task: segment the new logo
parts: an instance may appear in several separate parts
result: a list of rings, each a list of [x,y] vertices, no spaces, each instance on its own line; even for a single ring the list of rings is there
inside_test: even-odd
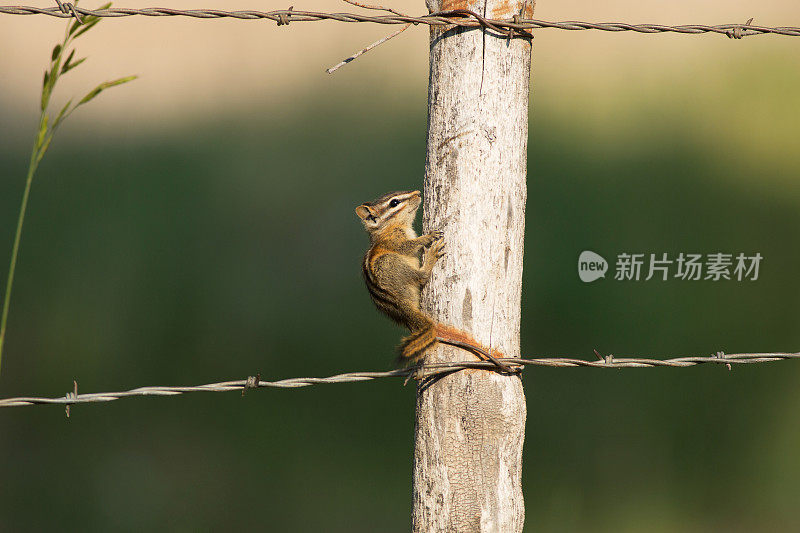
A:
[[[581,280],[587,283],[592,282],[604,276],[608,269],[608,263],[603,257],[596,253],[588,250],[582,252],[578,259],[578,274]]]

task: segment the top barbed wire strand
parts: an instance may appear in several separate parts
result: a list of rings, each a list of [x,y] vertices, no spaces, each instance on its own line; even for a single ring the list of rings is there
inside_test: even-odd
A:
[[[433,26],[483,27],[501,34],[530,37],[526,30],[548,28],[567,30],[598,30],[615,32],[628,31],[651,34],[671,32],[685,34],[718,33],[737,39],[748,36],[770,34],[789,36],[800,36],[800,27],[767,27],[748,24],[698,25],[694,24],[674,26],[655,24],[601,23],[574,21],[552,22],[533,19],[525,19],[515,16],[512,20],[489,19],[469,10],[444,11],[418,17],[392,14],[376,16],[350,13],[329,13],[308,11],[280,10],[266,12],[246,10],[240,11],[228,11],[212,9],[199,9],[183,10],[157,7],[137,9],[127,8],[115,8],[96,10],[87,9],[63,3],[70,8],[62,11],[61,7],[0,6],[0,14],[15,15],[45,15],[61,18],[75,17],[74,13],[84,16],[109,17],[146,16],[152,17],[179,16],[208,19],[231,18],[246,20],[267,19],[284,26],[291,22],[306,22],[326,20],[353,23],[402,24],[423,24]]]
[[[378,372],[356,372],[336,375],[322,378],[306,377],[285,379],[276,381],[264,381],[259,377],[250,377],[245,380],[228,381],[196,386],[159,386],[143,387],[121,392],[77,394],[77,383],[74,392],[56,398],[34,397],[19,397],[0,400],[0,408],[47,404],[70,405],[86,403],[102,403],[135,396],[173,396],[191,392],[223,392],[265,387],[286,388],[296,388],[319,384],[350,383],[392,377],[414,377],[428,379],[465,369],[483,369],[497,371],[497,365],[487,361],[465,361],[459,362],[430,364],[421,367]],[[704,364],[720,364],[728,366],[739,364],[753,364],[800,358],[800,353],[770,353],[726,354],[719,352],[712,357],[683,357],[664,360],[637,358],[617,358],[610,355],[594,361],[568,358],[545,358],[533,359],[505,358],[498,360],[508,365],[564,367],[623,368],[686,367]]]

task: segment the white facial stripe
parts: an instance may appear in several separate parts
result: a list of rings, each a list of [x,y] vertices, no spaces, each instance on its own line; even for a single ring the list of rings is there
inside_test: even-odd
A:
[[[393,217],[404,208],[405,204],[401,203],[399,204],[393,208],[389,208],[386,212],[384,219],[388,220],[389,219]]]

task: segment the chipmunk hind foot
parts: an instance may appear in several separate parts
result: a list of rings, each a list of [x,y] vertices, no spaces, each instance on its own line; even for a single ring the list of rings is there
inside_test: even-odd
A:
[[[400,354],[399,361],[405,364],[413,363],[422,358],[427,351],[435,347],[438,343],[437,336],[437,330],[432,324],[431,327],[414,331],[402,340],[399,350]]]

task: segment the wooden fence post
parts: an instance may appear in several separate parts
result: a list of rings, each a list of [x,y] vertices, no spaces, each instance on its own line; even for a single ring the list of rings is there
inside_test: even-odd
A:
[[[520,310],[525,206],[531,40],[526,38],[501,36],[479,29],[430,27],[429,114],[424,198],[424,230],[442,229],[445,233],[447,255],[441,259],[423,296],[423,307],[439,320],[471,332],[482,344],[491,345],[511,357],[519,355]],[[414,532],[520,532],[524,526],[524,510],[521,477],[526,407],[521,378],[482,370],[462,370],[418,389],[413,480],[414,505],[412,522]],[[470,9],[488,18],[533,17],[533,2],[427,0],[430,11]],[[460,349],[442,346],[428,356],[428,362],[469,360],[473,357]]]

